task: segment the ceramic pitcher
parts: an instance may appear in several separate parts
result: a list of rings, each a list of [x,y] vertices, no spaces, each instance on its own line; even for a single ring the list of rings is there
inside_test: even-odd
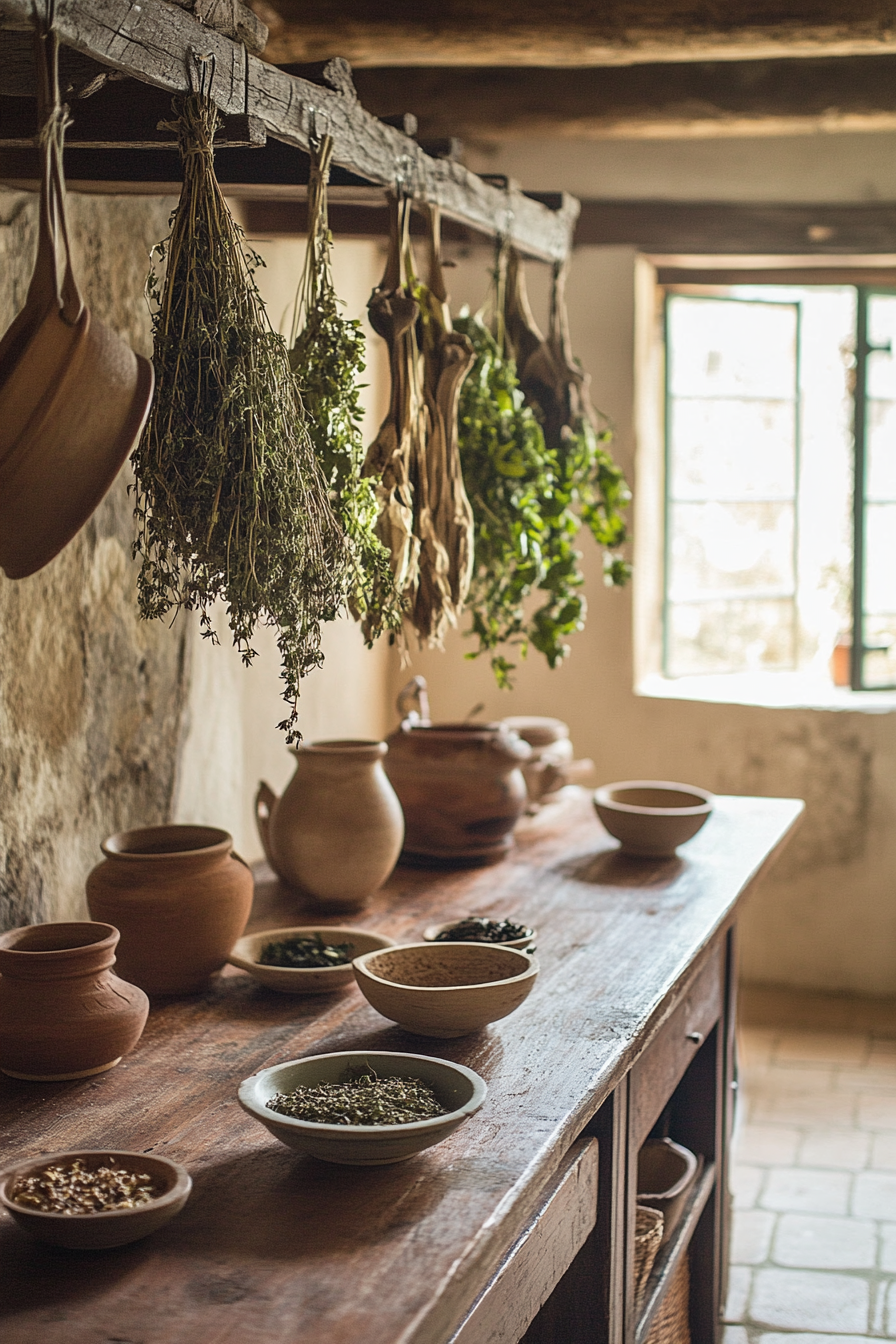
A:
[[[117,959],[123,975],[151,994],[185,994],[203,990],[210,976],[224,965],[232,948],[243,932],[251,909],[254,887],[251,871],[234,852],[231,835],[213,826],[164,825],[121,832],[106,840],[101,847],[106,859],[91,872],[87,881],[87,901],[92,917],[110,920],[122,933]]]
[[[303,744],[292,750],[296,758],[295,774],[281,798],[263,781],[256,796],[256,815],[260,837],[269,863],[282,881],[302,890],[332,909],[355,909],[363,906],[389,875],[398,859],[404,834],[402,807],[382,767],[388,746],[383,742],[346,740]]]
[[[14,1077],[42,1081],[59,1081],[86,1077],[109,1070],[138,1043],[147,1018],[149,1003],[145,992],[112,972],[120,932],[106,922],[74,921],[20,927],[0,935],[0,1070]]]

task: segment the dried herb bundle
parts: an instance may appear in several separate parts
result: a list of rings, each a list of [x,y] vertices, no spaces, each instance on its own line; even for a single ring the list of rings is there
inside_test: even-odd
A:
[[[339,1083],[323,1083],[313,1087],[301,1087],[288,1094],[276,1094],[266,1104],[271,1110],[302,1120],[320,1123],[346,1125],[372,1125],[409,1123],[448,1114],[431,1087],[421,1080],[413,1077],[397,1077],[379,1078],[372,1069],[356,1077]]]
[[[311,142],[308,196],[308,239],[305,263],[297,296],[290,340],[290,362],[300,386],[312,442],[331,493],[332,505],[344,531],[352,563],[348,602],[353,615],[362,620],[369,643],[385,629],[397,629],[401,622],[401,610],[387,551],[377,536],[378,505],[373,481],[361,475],[365,454],[360,425],[363,415],[359,394],[359,378],[364,370],[365,344],[360,322],[342,317],[332,277],[332,236],[329,229],[326,191],[333,151],[332,137],[326,136]]]
[[[505,246],[498,253],[493,286],[494,334],[487,329],[481,317],[460,319],[455,326],[471,337],[478,360],[460,395],[460,443],[464,474],[474,510],[476,532],[474,577],[470,595],[471,631],[480,645],[472,657],[488,652],[498,685],[509,688],[514,666],[500,647],[518,645],[524,657],[531,643],[554,668],[570,653],[566,637],[583,626],[586,609],[576,536],[583,520],[606,551],[605,572],[609,583],[624,583],[630,571],[616,551],[626,537],[622,510],[630,497],[624,478],[604,447],[611,436],[589,402],[586,377],[571,354],[563,293],[565,271],[555,268],[550,339],[546,342],[532,320],[518,256]],[[536,590],[547,597],[531,614],[525,600]]]
[[[154,271],[147,286],[154,305],[154,352],[156,395],[145,435],[135,454],[137,539],[134,552],[143,558],[137,587],[142,616],[160,618],[180,608],[199,610],[204,634],[214,639],[209,610],[217,598],[225,602],[234,643],[248,664],[254,656],[252,638],[259,620],[277,627],[289,716],[281,726],[294,741],[300,677],[321,663],[320,623],[335,618],[346,597],[350,557],[315,458],[284,340],[272,331],[251,273],[258,260],[244,250],[242,235],[224,201],[214,175],[212,143],[219,116],[211,101],[196,92],[173,102],[185,179],[169,237],[155,252],[166,265],[163,285]]]

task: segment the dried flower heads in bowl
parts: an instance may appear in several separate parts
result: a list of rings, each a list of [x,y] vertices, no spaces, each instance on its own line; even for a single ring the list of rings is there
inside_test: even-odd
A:
[[[107,1249],[141,1239],[165,1224],[183,1208],[193,1187],[190,1175],[179,1163],[154,1155],[127,1151],[73,1150],[40,1155],[8,1167],[0,1173],[0,1202],[18,1224],[42,1242],[71,1249]]]
[[[421,1055],[375,1051],[349,1051],[318,1055],[273,1066],[245,1080],[239,1088],[239,1104],[285,1145],[323,1160],[350,1165],[379,1165],[402,1161],[446,1138],[484,1103],[487,1085],[475,1072],[461,1065]]]

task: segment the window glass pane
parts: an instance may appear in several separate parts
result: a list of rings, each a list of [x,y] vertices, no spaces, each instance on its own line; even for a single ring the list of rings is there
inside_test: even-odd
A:
[[[687,601],[702,596],[740,595],[745,590],[757,595],[786,596],[794,591],[794,511],[792,503],[733,503],[714,502],[703,504],[673,504],[670,510],[671,537],[669,598],[673,602]]]
[[[869,504],[866,510],[864,608],[867,615],[896,614],[896,504]]]
[[[675,399],[670,408],[671,447],[670,460],[672,498],[678,499],[747,498],[791,498],[794,493],[795,467],[795,408],[794,401]]]
[[[870,500],[887,501],[896,501],[896,402],[875,400],[868,403],[867,409],[866,468],[866,498]]]
[[[868,297],[867,334],[870,345],[891,345],[891,352],[875,351],[868,355],[867,396],[877,399],[896,400],[896,295],[872,295]]]
[[[668,631],[668,657],[669,675],[676,676],[749,670],[787,670],[795,667],[795,638],[792,603],[786,600],[746,600],[738,601],[677,605],[670,608]]]
[[[863,660],[863,685],[869,688],[882,687],[891,687],[896,685],[896,615],[867,618],[865,622],[865,632],[864,641],[866,648]]]
[[[668,306],[670,362],[669,392],[674,396],[791,398],[795,384],[798,321],[796,305],[703,299],[674,296]]]

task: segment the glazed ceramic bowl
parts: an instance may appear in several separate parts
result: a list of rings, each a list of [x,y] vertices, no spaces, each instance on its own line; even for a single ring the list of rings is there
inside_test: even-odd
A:
[[[606,830],[620,842],[623,851],[640,856],[664,857],[674,855],[677,847],[693,837],[705,823],[713,809],[715,801],[714,795],[696,786],[666,781],[635,780],[609,784],[597,789],[594,795],[594,806]]]
[[[514,1012],[531,992],[538,972],[538,961],[520,950],[496,944],[422,942],[366,954],[352,962],[360,989],[375,1009],[410,1032],[430,1037],[449,1038],[465,1035]]]
[[[349,944],[352,957],[393,946],[393,940],[381,935],[351,927],[335,926],[301,926],[267,930],[242,937],[235,945],[228,959],[231,964],[246,971],[267,988],[290,994],[321,994],[340,990],[354,983],[354,975],[351,963],[329,967],[303,969],[262,965],[256,960],[267,943],[294,937],[309,937],[319,934],[329,944]]]
[[[533,945],[537,935],[537,930],[529,927],[525,936],[515,939],[503,941],[499,943],[491,943],[473,939],[467,940],[478,946],[492,946],[507,947],[524,950]],[[423,937],[428,942],[438,941],[439,934],[450,929],[459,923],[463,917],[462,917],[439,924],[429,926],[424,930]],[[439,943],[444,946],[446,942],[452,942],[461,941],[452,939]]]
[[[240,1105],[288,1147],[326,1161],[351,1165],[383,1165],[402,1161],[446,1138],[483,1104],[487,1093],[486,1083],[472,1070],[450,1062],[410,1053],[349,1051],[318,1055],[273,1066],[243,1081],[238,1094]],[[321,1083],[343,1081],[359,1068],[372,1068],[379,1077],[415,1077],[430,1085],[447,1111],[445,1115],[404,1124],[363,1126],[314,1123],[279,1114],[265,1104],[274,1094]]]
[[[74,1150],[44,1154],[7,1166],[0,1174],[0,1202],[18,1224],[38,1240],[59,1247],[82,1250],[106,1249],[127,1244],[147,1236],[171,1220],[184,1206],[191,1192],[192,1179],[184,1167],[168,1159],[145,1153],[105,1149],[101,1150]],[[11,1196],[17,1184],[23,1179],[53,1165],[69,1165],[78,1159],[90,1170],[111,1163],[132,1172],[147,1173],[163,1192],[148,1202],[135,1208],[76,1215],[43,1212],[17,1203]]]

